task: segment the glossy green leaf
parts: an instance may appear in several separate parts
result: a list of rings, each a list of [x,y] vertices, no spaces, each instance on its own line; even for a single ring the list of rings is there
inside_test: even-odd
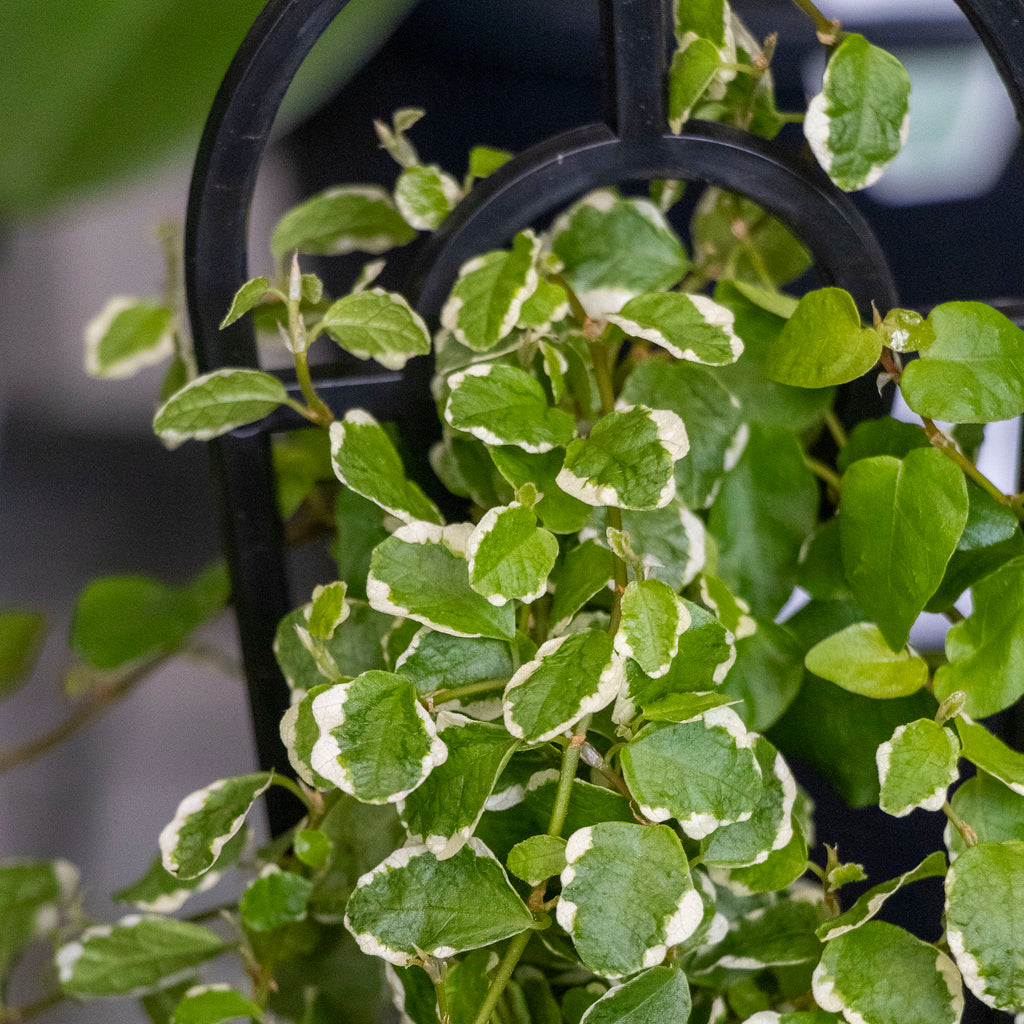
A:
[[[613,701],[624,678],[622,660],[613,650],[613,639],[602,630],[586,630],[575,634],[566,634],[547,641],[538,650],[535,658],[520,667],[510,680],[503,696],[505,726],[511,734],[531,744],[547,741],[569,729],[584,716],[602,709]]]
[[[739,717],[726,706],[707,711],[701,720],[679,724],[653,723],[644,727],[623,750],[621,756],[624,777],[646,818],[659,822],[676,817],[684,833],[699,840],[726,825],[749,819],[757,808],[763,789],[762,774],[754,752],[755,738],[745,730]]]
[[[156,988],[165,980],[223,953],[227,948],[223,940],[205,928],[188,922],[146,915],[125,917],[113,925],[101,925],[86,929],[77,939],[64,945],[57,950],[56,961],[61,987],[69,996],[82,997],[141,994]]]
[[[269,931],[304,920],[307,914],[307,905],[314,883],[310,880],[291,871],[275,870],[266,871],[248,885],[239,900],[239,911],[244,925],[251,930],[260,932]]]
[[[541,496],[534,509],[546,529],[558,534],[572,534],[581,531],[593,511],[590,506],[567,494],[558,487],[555,480],[563,465],[564,451],[558,449],[543,453],[531,453],[513,445],[488,447],[488,451],[498,471],[516,489],[533,482]]]
[[[411,846],[398,850],[360,880],[349,901],[344,922],[364,952],[406,967],[424,953],[440,958],[502,940],[534,925],[533,916],[513,889],[499,863],[481,842],[471,838],[455,855],[441,862],[422,846]]]
[[[693,38],[686,47],[675,52],[669,71],[669,124],[672,131],[678,134],[689,117],[692,110],[712,82],[721,63],[721,57],[718,48],[707,39]]]
[[[260,1019],[263,1015],[260,1007],[250,999],[224,984],[194,986],[189,989],[173,1011],[169,1024],[218,1024],[223,1021]]]
[[[575,435],[575,423],[570,415],[559,409],[551,408],[541,385],[533,376],[518,368],[498,363],[474,365],[449,377],[448,382],[451,391],[444,410],[445,420],[456,429],[466,431],[489,445],[514,445],[529,453],[539,454],[569,443]]]
[[[164,402],[157,411],[153,421],[154,430],[168,448],[173,448],[188,440],[209,440],[244,425],[261,419],[287,401],[287,393],[281,381],[265,372],[249,369],[219,369],[195,378]]]
[[[898,726],[891,739],[880,745],[876,753],[880,785],[880,809],[896,817],[902,817],[919,807],[932,811],[939,811],[945,802],[949,787],[957,780],[960,745],[955,733],[930,719],[919,719],[904,726]]]
[[[314,697],[310,706],[319,733],[309,757],[312,770],[365,803],[397,802],[407,796],[447,757],[447,746],[438,737],[433,720],[418,702],[414,686],[402,676],[373,669],[350,680],[331,686]]]
[[[957,690],[966,693],[966,712],[972,716],[985,717],[1014,704],[1024,693],[1024,620],[1020,613],[1024,596],[1024,557],[1017,557],[972,586],[973,609],[967,618],[957,623],[948,631],[945,643],[948,663],[937,670],[935,678],[935,694],[941,701]]]
[[[170,874],[183,879],[195,878],[211,868],[228,842],[243,825],[250,809],[271,784],[272,773],[259,772],[220,780],[191,794],[181,801],[173,819],[161,832],[159,842],[163,866]]]
[[[910,82],[906,71],[895,57],[868,42],[863,36],[851,33],[844,36],[829,58],[820,93],[809,101],[804,124],[804,133],[818,162],[836,184],[846,191],[858,190],[873,184],[900,150],[908,131]]]
[[[512,154],[505,150],[487,146],[478,145],[471,149],[469,155],[469,174],[475,178],[483,178],[487,177],[512,158]]]
[[[509,645],[505,642],[489,638],[463,638],[422,628],[414,635],[411,642],[396,660],[395,669],[412,683],[421,695],[454,687],[460,687],[490,680],[501,682],[511,677],[514,667]]]
[[[1016,417],[1024,411],[1024,370],[1018,360],[1024,338],[1020,329],[1002,314],[988,306],[975,302],[951,302],[936,306],[927,319],[935,332],[935,341],[921,352],[921,357],[907,365],[900,382],[901,392],[909,407],[922,416],[959,423],[984,423]]]
[[[411,357],[428,353],[430,349],[430,335],[425,323],[400,294],[386,292],[378,287],[346,295],[334,302],[324,314],[321,323],[323,329],[343,350],[360,359],[372,359],[384,367],[394,370],[402,369]]]
[[[731,311],[703,295],[677,292],[644,293],[627,301],[618,313],[607,315],[608,321],[618,326],[631,337],[648,341],[665,349],[677,359],[713,366],[725,365],[735,362],[743,352],[743,343],[733,330],[734,318]]]
[[[851,295],[843,289],[829,287],[806,293],[775,340],[769,346],[766,357],[766,372],[775,382],[805,388],[820,388],[848,382],[866,374],[878,360],[881,350],[881,340],[874,330],[862,327],[859,313]]]
[[[719,47],[728,46],[728,37],[732,27],[730,23],[731,10],[728,0],[672,0],[674,30],[677,40],[682,40],[692,34],[709,40]]]
[[[529,328],[539,331],[547,331],[553,322],[564,320],[569,313],[569,305],[565,290],[558,284],[542,278],[534,292],[521,308],[517,326]],[[555,401],[560,401],[563,396],[550,369],[552,362],[564,362],[564,357],[558,347],[542,342],[541,349],[545,357],[545,369],[552,381]],[[559,365],[559,371],[564,374],[565,366]]]
[[[614,572],[613,556],[610,550],[593,540],[588,540],[568,551],[556,565],[550,577],[554,590],[551,608],[551,619],[557,631],[563,628],[575,614],[595,596],[613,584]]]
[[[395,186],[394,199],[398,210],[409,225],[419,230],[433,231],[439,226],[460,198],[461,188],[455,179],[435,165],[419,165],[405,168],[399,176]]]
[[[846,576],[858,604],[875,621],[892,650],[899,650],[906,642],[912,625],[939,584],[969,515],[967,491],[962,472],[938,450],[917,448],[901,460],[885,455],[854,462],[843,476],[840,524],[842,555]]]
[[[1024,842],[1008,841],[1001,843],[981,843],[964,851],[950,868],[945,880],[947,940],[968,988],[987,1006],[1014,1012],[1024,1007],[1024,967],[1021,962],[1021,951],[1024,947],[1024,919],[1019,912],[1021,895],[1024,890]]]
[[[246,281],[235,294],[227,313],[219,325],[222,330],[239,319],[246,313],[252,310],[264,297],[270,289],[269,279],[265,277],[258,277]]]
[[[982,725],[974,722],[964,715],[956,717],[956,727],[962,744],[962,756],[1006,785],[1016,793],[1024,795],[1024,754],[1011,748]]]
[[[671,828],[622,823],[602,823],[572,833],[566,848],[567,866],[561,874],[562,894],[556,909],[558,923],[569,933],[584,964],[600,976],[618,978],[661,963],[670,947],[686,940],[701,923],[704,908],[699,893],[694,888],[682,844]]]
[[[403,219],[385,190],[376,186],[348,185],[330,188],[290,210],[281,218],[273,232],[271,247],[275,256],[282,257],[293,250],[313,254],[342,254],[357,251],[378,254],[408,243],[416,236],[416,232]]]
[[[481,352],[490,350],[516,326],[523,305],[537,288],[539,279],[536,264],[540,249],[540,241],[530,230],[516,234],[511,251],[492,251],[468,261],[460,268],[458,278],[441,312],[441,325],[451,331],[459,342],[473,350]]]
[[[817,644],[808,651],[805,661],[808,670],[851,692],[878,699],[906,696],[917,691],[928,681],[928,665],[922,658],[906,647],[894,652],[886,642],[880,630],[873,623],[861,622],[848,626]]]
[[[676,498],[660,509],[641,511],[622,510],[623,527],[630,539],[633,548],[641,558],[650,577],[661,580],[677,591],[691,583],[705,566],[707,541],[704,521],[690,511],[678,494]],[[680,469],[687,460],[676,462],[676,480],[680,480]]]
[[[716,707],[734,705],[736,701],[717,691],[690,691],[692,692],[670,693],[643,705],[642,714],[645,719],[653,721],[686,722],[702,717],[708,710]]]
[[[55,930],[60,922],[59,908],[70,899],[78,883],[78,870],[65,860],[23,860],[0,863],[0,920],[4,921],[0,933],[0,977],[7,977],[9,969],[18,959],[26,946],[34,939],[48,935]]]
[[[1008,840],[1024,842],[1024,794],[1014,791],[986,772],[980,771],[957,788],[950,801],[953,811],[972,828],[980,843],[1001,843]],[[946,824],[945,841],[951,860],[963,852],[966,847],[960,833],[950,824]]]
[[[614,639],[615,650],[624,658],[630,658],[637,662],[648,676],[656,678],[667,673],[678,651],[680,638],[691,624],[691,617],[685,605],[669,586],[655,579],[629,582],[621,599],[621,620]]]
[[[691,1007],[689,986],[684,972],[670,967],[655,966],[620,985],[614,986],[591,1006],[583,1016],[580,1024],[668,1024],[677,1024],[688,1019]]]
[[[29,675],[35,665],[46,635],[46,619],[41,613],[27,611],[11,610],[0,612],[0,699],[14,692]]]
[[[671,501],[675,493],[674,463],[687,454],[689,443],[684,424],[674,412],[637,406],[615,410],[597,421],[586,438],[579,438],[569,444],[562,469],[555,480],[563,491],[592,506],[610,506],[638,510],[661,508]]]
[[[761,863],[747,867],[732,869],[729,876],[732,885],[742,887],[741,891],[756,893],[782,891],[806,873],[808,865],[808,849],[801,825],[794,815],[792,823],[792,837],[787,845],[773,852]]]
[[[90,376],[100,378],[124,378],[132,376],[140,369],[163,361],[174,353],[174,315],[171,309],[154,301],[118,296],[108,300],[104,307],[85,327],[85,369]]]
[[[905,422],[886,416],[877,419],[865,420],[857,424],[850,433],[847,444],[837,453],[836,466],[840,473],[845,473],[853,463],[859,460],[887,454],[901,460],[917,448],[930,448],[927,435],[921,426]]]
[[[721,686],[722,695],[737,698],[742,702],[735,709],[750,730],[763,733],[783,714],[798,692],[803,678],[803,652],[787,629],[770,622],[760,622],[754,634],[737,640],[735,644],[736,658]]]
[[[511,505],[489,509],[476,526],[467,543],[470,584],[474,590],[495,605],[503,605],[514,599],[529,603],[546,593],[547,579],[559,553],[558,541],[552,533],[539,526],[533,508],[514,501]]]
[[[917,311],[898,308],[894,308],[888,312],[879,327],[879,331],[886,345],[895,352],[913,352],[928,348],[935,340],[935,332],[933,326]]]
[[[517,844],[509,853],[507,860],[509,871],[532,886],[536,886],[553,875],[559,875],[566,866],[566,842],[563,838],[544,835],[535,835]]]
[[[564,263],[564,273],[591,317],[618,311],[629,298],[642,293],[670,287],[680,280],[689,266],[688,258],[678,238],[658,209],[647,200],[620,197],[613,189],[601,189],[587,195],[556,221],[552,229],[551,243],[554,254]]]
[[[330,860],[333,849],[333,842],[327,834],[318,829],[303,828],[299,830],[296,834],[293,846],[296,857],[304,864],[315,869],[324,868]]]

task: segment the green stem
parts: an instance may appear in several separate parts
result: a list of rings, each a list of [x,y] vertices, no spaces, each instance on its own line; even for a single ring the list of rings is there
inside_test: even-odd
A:
[[[943,805],[943,811],[948,819],[958,831],[966,846],[971,847],[977,845],[978,841],[977,835],[971,826],[966,823],[953,809],[947,799]]]
[[[474,1020],[474,1024],[487,1024],[490,1017],[513,973],[532,935],[532,929],[527,929],[512,938],[501,961],[485,998]]]
[[[838,492],[841,491],[841,477],[830,467],[820,461],[805,454],[803,460],[809,470]]]
[[[562,274],[551,274],[549,280],[553,283],[557,284],[565,291],[573,318],[577,321],[578,325],[582,328],[589,319],[588,315],[575,291]]]
[[[0,1005],[0,1024],[15,1024],[32,1019],[59,1005],[68,998],[61,992],[57,992],[24,1006],[7,1008]]]
[[[313,811],[314,809],[308,796],[294,780],[288,777],[275,772],[271,780],[272,784],[282,787],[292,793],[296,798],[300,800],[309,811]]]
[[[435,704],[443,703],[453,700],[460,700],[464,697],[497,690],[503,690],[507,684],[507,680],[501,679],[490,679],[471,684],[439,690],[430,695]]]
[[[557,837],[561,835],[567,813],[572,791],[572,784],[575,779],[583,744],[591,719],[591,715],[587,715],[575,726],[573,738],[564,751],[557,792],[547,832],[549,836]]]
[[[436,980],[432,978],[436,996],[438,1013],[440,1024],[450,1024],[450,1015],[448,1005],[444,970],[441,969]]]
[[[297,380],[309,408],[309,418],[321,426],[328,427],[334,420],[333,413],[316,392],[311,379],[306,351],[293,353]],[[300,406],[297,410],[307,415]]]
[[[838,448],[842,449],[848,444],[848,436],[841,422],[832,409],[826,409],[823,415],[823,420],[827,428]]]
[[[820,40],[824,43],[831,45],[836,41],[839,29],[839,24],[837,20],[829,19],[823,14],[811,0],[791,0],[797,8],[813,21]],[[827,42],[832,39],[832,43]]]

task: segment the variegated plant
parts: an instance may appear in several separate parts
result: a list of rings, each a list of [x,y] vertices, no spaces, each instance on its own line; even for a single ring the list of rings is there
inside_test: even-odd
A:
[[[56,927],[71,884],[66,866],[27,862],[0,867],[0,971],[37,935],[62,936],[56,959],[61,992],[75,998],[160,991],[146,1003],[154,1021],[378,1021],[388,1001],[412,1024],[826,1024],[952,1024],[962,1017],[965,986],[992,1008],[1024,1010],[1024,759],[976,720],[1016,704],[1024,692],[1024,500],[1000,492],[974,465],[982,424],[1024,413],[1023,334],[996,311],[976,303],[948,302],[928,315],[886,309],[865,326],[850,294],[828,287],[795,298],[779,290],[809,267],[809,257],[783,226],[742,198],[709,187],[694,205],[687,246],[676,230],[680,183],[654,182],[648,199],[605,188],[584,196],[545,231],[527,231],[464,264],[433,333],[403,297],[372,285],[382,264],[370,263],[350,293],[331,301],[297,253],[385,252],[439,226],[474,180],[498,168],[508,154],[475,149],[465,182],[421,161],[407,134],[419,112],[404,110],[377,132],[402,169],[395,188],[339,186],[284,216],[271,242],[283,272],[242,286],[223,322],[251,314],[280,330],[294,359],[303,401],[259,369],[192,373],[173,309],[117,298],[87,330],[89,369],[110,377],[177,353],[154,428],[167,445],[224,434],[287,403],[318,429],[275,442],[282,515],[335,502],[337,574],[281,622],[273,649],[293,700],[280,729],[297,780],[263,772],[218,781],[185,798],[159,839],[160,857],[140,881],[115,896],[141,912],[67,936]],[[908,81],[897,61],[800,2],[831,51],[824,81],[803,122],[814,155],[842,189],[870,185],[906,133]],[[176,651],[226,596],[217,571],[181,591],[132,577],[98,582],[83,595],[74,629],[77,686],[122,685]],[[792,117],[776,111],[770,71],[772,41],[756,42],[722,0],[679,2],[669,92],[673,130],[692,116],[723,120],[771,137]],[[392,369],[433,350],[440,434],[432,466],[466,511],[452,522],[408,475],[390,431],[362,409],[337,420],[312,387],[306,353],[320,337]],[[887,815],[946,814],[945,848],[851,899],[843,889],[865,873],[816,841],[811,802],[786,762],[790,754],[819,770],[852,805],[878,804]],[[880,365],[917,418],[869,420],[847,434],[831,410],[834,388]],[[945,878],[945,935],[929,942],[878,918],[890,895],[924,878]],[[270,785],[286,786],[303,806],[299,826],[246,855],[247,812]],[[238,863],[249,880],[223,931],[169,915]],[[35,618],[14,612],[0,619],[0,686],[8,690],[27,671],[40,629]],[[908,641],[924,611],[955,619],[942,652],[921,656]],[[229,951],[239,957],[253,990],[203,982],[200,965]],[[807,454],[823,433],[839,452],[829,463]]]

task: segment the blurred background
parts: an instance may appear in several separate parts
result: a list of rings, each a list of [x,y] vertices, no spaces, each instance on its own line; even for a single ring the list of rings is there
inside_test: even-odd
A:
[[[3,0],[0,11],[0,369],[0,606],[46,610],[53,632],[33,681],[0,706],[0,751],[9,749],[62,721],[67,712],[60,693],[67,629],[77,592],[95,575],[142,571],[180,584],[218,555],[204,451],[194,444],[167,454],[148,430],[162,371],[145,371],[131,381],[93,381],[82,372],[82,328],[112,294],[158,296],[164,279],[157,229],[166,218],[182,222],[193,154],[216,86],[263,0],[63,0]],[[421,155],[461,176],[470,145],[483,143],[515,150],[601,115],[597,4],[568,0],[354,0],[318,44],[289,94],[273,145],[264,162],[250,226],[252,275],[268,270],[267,242],[274,220],[298,199],[335,182],[393,179],[397,168],[377,147],[371,121],[403,106],[423,106],[428,116],[411,133]],[[884,179],[857,200],[888,252],[904,305],[1021,295],[1024,160],[1013,111],[989,59],[953,0],[830,0],[823,9],[902,58],[913,82],[910,142]],[[184,794],[222,776],[252,770],[254,760],[243,683],[211,661],[172,665],[60,748],[0,775],[0,856],[66,857],[81,866],[90,911],[107,920],[118,914],[105,895],[142,875],[155,851],[157,835]],[[823,59],[809,23],[786,0],[736,0],[734,6],[757,36],[780,33],[774,67],[781,109],[797,109],[819,85]],[[990,427],[986,441],[987,471],[1006,489],[1015,488],[1017,425]],[[109,1004],[55,1010],[48,1020],[110,1021]],[[234,624],[227,619],[209,628],[207,640],[234,656]],[[133,1006],[123,1005],[116,1020],[141,1020]]]

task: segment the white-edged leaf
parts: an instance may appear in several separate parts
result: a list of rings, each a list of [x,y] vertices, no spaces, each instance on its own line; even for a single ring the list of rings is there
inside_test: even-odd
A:
[[[223,329],[236,321],[243,315],[251,310],[260,302],[270,289],[269,279],[265,277],[258,277],[246,281],[235,294],[228,311],[219,326]]]
[[[17,860],[0,863],[0,919],[3,923],[0,933],[0,975],[7,977],[9,968],[17,961],[25,947],[35,939],[50,935],[61,923],[60,907],[72,898],[78,883],[79,874],[77,868],[65,860]]]
[[[719,49],[710,40],[703,38],[692,38],[685,47],[677,50],[673,56],[669,72],[669,124],[672,132],[679,133],[691,112],[713,81],[722,61]]]
[[[630,658],[637,662],[648,676],[655,678],[665,675],[678,651],[680,638],[691,624],[691,617],[684,603],[667,584],[655,579],[629,582],[621,599],[621,620],[614,639],[615,650],[624,658]]]
[[[183,998],[179,1001],[170,1018],[169,1024],[218,1024],[223,1021],[246,1019],[259,1019],[262,1012],[259,1006],[250,999],[239,992],[231,989],[227,984],[208,984],[193,986],[187,990]]]
[[[545,593],[548,576],[559,553],[558,541],[553,534],[539,526],[533,508],[514,502],[507,506],[490,509],[481,519],[470,536],[467,547],[471,587],[495,605],[503,605],[515,598],[529,604]]]
[[[678,1024],[689,1019],[691,1004],[689,986],[684,971],[675,968],[658,966],[642,973],[619,985],[613,986],[586,1011],[579,1024]]]
[[[509,853],[507,860],[509,872],[535,887],[545,880],[555,875],[559,875],[566,865],[566,840],[560,837],[545,835],[534,835],[517,844]]]
[[[515,670],[509,644],[496,639],[484,637],[467,638],[439,632],[423,627],[414,634],[409,644],[396,660],[394,669],[412,682],[420,694],[489,681],[507,681]]]
[[[955,720],[962,747],[962,756],[984,771],[998,779],[1016,793],[1024,796],[1024,753],[1014,750],[980,724],[974,722],[966,715],[959,715]]]
[[[410,357],[427,354],[430,350],[430,334],[423,319],[410,306],[403,296],[377,288],[371,288],[344,296],[331,305],[324,315],[321,324],[326,333],[345,351],[361,359],[372,359],[388,369],[397,370],[403,368]]]
[[[91,377],[106,378],[126,378],[145,367],[160,362],[174,353],[174,340],[173,311],[154,301],[122,296],[110,298],[103,308],[85,327],[85,370]]]
[[[439,226],[461,197],[461,187],[454,178],[435,165],[418,165],[405,168],[399,176],[395,186],[394,199],[399,212],[410,226],[419,230],[434,230]]]
[[[957,780],[960,744],[954,732],[930,719],[919,719],[896,728],[891,739],[879,745],[876,752],[880,786],[879,808],[896,817],[905,816],[918,807],[931,811],[941,810],[949,788]]]

